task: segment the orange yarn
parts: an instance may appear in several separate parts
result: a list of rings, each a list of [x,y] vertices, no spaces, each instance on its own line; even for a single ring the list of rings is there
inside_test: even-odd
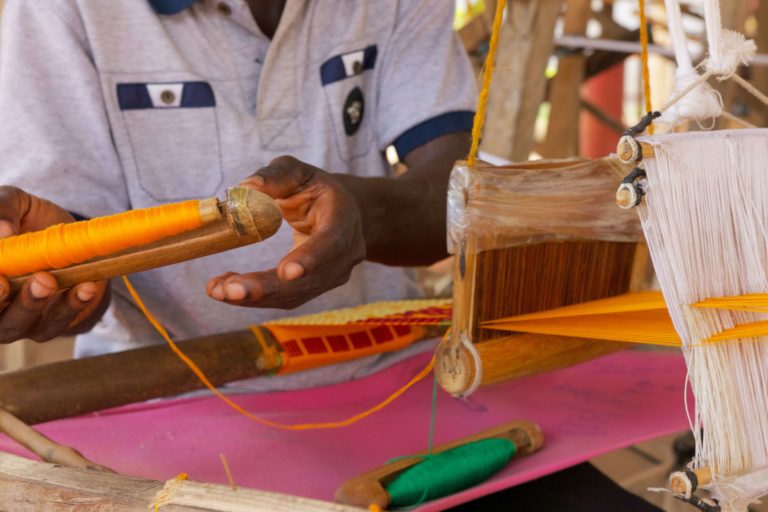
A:
[[[434,367],[435,361],[434,357],[423,370],[402,387],[394,392],[382,402],[363,412],[341,421],[318,423],[294,424],[282,424],[259,417],[251,413],[222,393],[213,385],[204,373],[179,347],[171,338],[167,331],[147,308],[127,278],[123,276],[124,282],[131,296],[140,310],[165,340],[171,349],[190,369],[206,387],[217,397],[237,412],[255,422],[266,426],[288,430],[300,430],[325,429],[346,427],[359,421],[382,409],[391,403],[417,383],[427,377]]]
[[[0,274],[9,277],[19,276],[42,270],[62,268],[100,256],[105,256],[119,251],[146,244],[199,227],[203,224],[199,212],[199,201],[192,200],[183,202],[126,212],[79,222],[55,225],[43,230],[0,240]]]
[[[649,39],[647,21],[645,10],[645,0],[639,0],[640,34],[642,70],[646,113],[652,112],[650,76],[649,71],[649,51],[648,53]],[[648,126],[648,133],[653,135],[654,131],[653,123]]]

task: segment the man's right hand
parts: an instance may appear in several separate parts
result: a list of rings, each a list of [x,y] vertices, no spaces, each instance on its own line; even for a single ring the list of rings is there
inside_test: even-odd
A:
[[[81,283],[67,290],[59,290],[55,277],[50,272],[35,272],[15,295],[11,295],[9,281],[0,275],[0,343],[9,343],[26,337],[39,342],[47,341],[58,336],[84,332],[90,329],[106,308],[109,298],[107,281]],[[74,218],[65,210],[49,201],[34,196],[14,187],[0,186],[0,238],[41,230],[56,224],[73,222]]]

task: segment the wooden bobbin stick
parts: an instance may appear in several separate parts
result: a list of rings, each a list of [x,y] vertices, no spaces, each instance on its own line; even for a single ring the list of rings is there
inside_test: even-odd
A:
[[[50,271],[56,278],[60,288],[65,289],[81,282],[107,279],[123,275],[147,270],[205,256],[261,241],[276,233],[282,221],[280,210],[272,199],[265,194],[242,187],[228,189],[228,201],[219,203],[216,197],[200,201],[200,213],[204,223],[202,227],[140,247],[133,248],[111,255],[92,259],[83,263]],[[18,291],[30,275],[10,279],[12,293]]]
[[[163,344],[128,351],[32,367],[0,375],[0,406],[27,424],[34,424],[78,415],[137,402],[201,389],[203,385],[182,361]],[[260,328],[264,342],[263,346],[250,330],[214,335],[181,342],[181,348],[202,369],[213,384],[218,386],[229,382],[275,373],[280,367],[280,358],[265,354],[265,350],[281,352],[282,348],[265,328]]]
[[[647,143],[638,141],[634,138],[630,136],[622,136],[619,141],[617,148],[617,155],[620,161],[626,164],[630,164],[637,163],[644,159],[653,157],[654,153],[653,146]]]
[[[422,451],[408,458],[399,459],[351,479],[342,484],[335,493],[335,500],[340,503],[367,508],[371,505],[377,505],[384,511],[390,503],[390,498],[385,486],[404,470],[422,461],[428,451]],[[543,444],[543,435],[538,425],[532,422],[524,420],[518,420],[501,425],[433,448],[433,454],[440,453],[458,446],[485,439],[496,438],[506,438],[513,442],[517,448],[516,456],[524,456],[539,450]]]

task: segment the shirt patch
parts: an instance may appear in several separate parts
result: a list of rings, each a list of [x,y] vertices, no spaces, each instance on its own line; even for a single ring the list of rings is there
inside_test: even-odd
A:
[[[320,70],[321,82],[323,86],[360,74],[365,70],[369,70],[374,68],[377,56],[377,45],[371,45],[363,49],[350,52],[332,57],[324,62],[321,66]]]
[[[214,107],[216,104],[213,90],[208,82],[180,82],[176,83],[129,83],[117,84],[117,96],[120,110],[129,110],[163,108],[193,108]]]

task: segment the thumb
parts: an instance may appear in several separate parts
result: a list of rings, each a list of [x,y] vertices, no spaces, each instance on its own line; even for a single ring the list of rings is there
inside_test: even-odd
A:
[[[7,186],[0,186],[0,238],[5,238],[13,236],[20,232],[20,226],[22,218],[26,215],[30,207],[30,196],[25,192],[15,187]]]
[[[260,169],[244,181],[242,185],[262,192],[270,196],[274,199],[284,199],[304,189],[312,179],[317,169],[292,157],[284,156],[273,160],[266,166]]]

